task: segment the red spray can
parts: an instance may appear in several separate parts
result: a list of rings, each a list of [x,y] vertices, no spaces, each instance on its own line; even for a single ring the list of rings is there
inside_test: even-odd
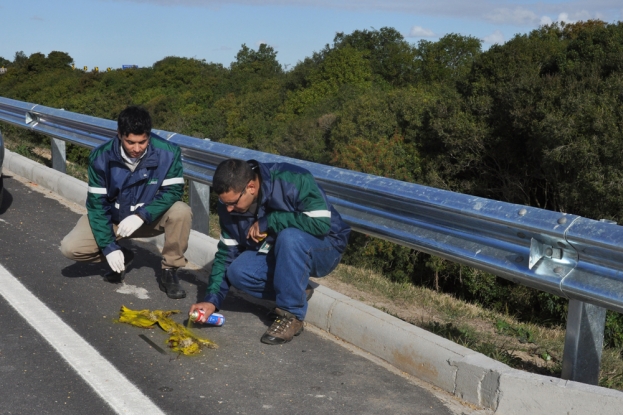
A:
[[[225,317],[221,314],[217,313],[213,313],[206,319],[205,324],[216,326],[222,326],[225,322]],[[194,311],[189,315],[189,319],[193,322],[196,322],[204,316],[205,312],[199,309]]]

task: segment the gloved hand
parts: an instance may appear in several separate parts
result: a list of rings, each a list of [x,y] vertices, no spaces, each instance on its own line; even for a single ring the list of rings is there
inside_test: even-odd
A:
[[[106,259],[109,265],[114,272],[121,273],[125,269],[124,258],[124,253],[120,250],[115,250],[106,255]]]
[[[117,231],[117,235],[123,237],[128,237],[136,231],[144,222],[138,215],[130,215],[124,219],[119,223]]]

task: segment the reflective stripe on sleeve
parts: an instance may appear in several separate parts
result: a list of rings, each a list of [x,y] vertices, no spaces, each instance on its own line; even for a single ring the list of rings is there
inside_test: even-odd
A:
[[[107,189],[105,188],[93,187],[89,186],[88,188],[88,192],[90,193],[97,194],[107,194]]]
[[[221,234],[220,241],[223,243],[227,246],[236,246],[239,244],[238,241],[237,241],[233,239],[225,239]]]
[[[184,184],[184,180],[182,177],[179,177],[175,178],[167,179],[162,182],[162,186],[167,186],[177,184]]]
[[[327,210],[317,210],[319,211],[302,212],[306,215],[313,218],[317,218],[322,217],[331,218],[331,211]]]

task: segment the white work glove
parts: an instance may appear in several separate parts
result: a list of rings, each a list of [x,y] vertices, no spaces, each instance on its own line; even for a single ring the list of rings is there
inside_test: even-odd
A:
[[[117,235],[123,237],[128,237],[136,231],[144,222],[138,215],[130,215],[124,219],[119,223],[117,231]]]
[[[116,250],[106,255],[106,259],[110,267],[114,272],[120,273],[125,270],[124,257],[124,253],[120,250]]]

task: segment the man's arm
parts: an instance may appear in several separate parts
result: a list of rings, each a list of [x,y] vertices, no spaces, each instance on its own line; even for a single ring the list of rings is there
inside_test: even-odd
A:
[[[230,285],[225,276],[227,268],[240,253],[239,246],[239,242],[236,238],[236,233],[233,225],[230,221],[226,221],[221,218],[228,217],[226,212],[219,212],[221,234],[218,245],[218,249],[213,264],[204,301],[214,304],[216,309],[220,309],[221,305],[229,290]]]
[[[293,209],[292,211],[274,211],[259,219],[259,228],[262,233],[268,230],[275,234],[288,227],[294,227],[315,236],[323,236],[329,234],[331,223],[331,213],[323,194],[310,172],[305,173],[293,172],[285,172],[275,177],[276,181],[280,181],[288,186],[295,186],[297,192],[284,192],[284,194],[293,194],[292,198],[289,202]]]
[[[108,191],[106,181],[105,162],[98,158],[99,152],[96,148],[90,155],[88,173],[88,190],[86,204],[87,212],[90,226],[97,244],[105,256],[121,247],[116,242],[110,211],[112,207],[107,198]]]
[[[229,290],[229,282],[224,278],[227,266],[232,261],[227,259],[231,253],[229,248],[223,246],[222,237],[218,244],[218,250],[215,256],[204,300],[215,305],[216,309],[220,309],[221,305]]]

